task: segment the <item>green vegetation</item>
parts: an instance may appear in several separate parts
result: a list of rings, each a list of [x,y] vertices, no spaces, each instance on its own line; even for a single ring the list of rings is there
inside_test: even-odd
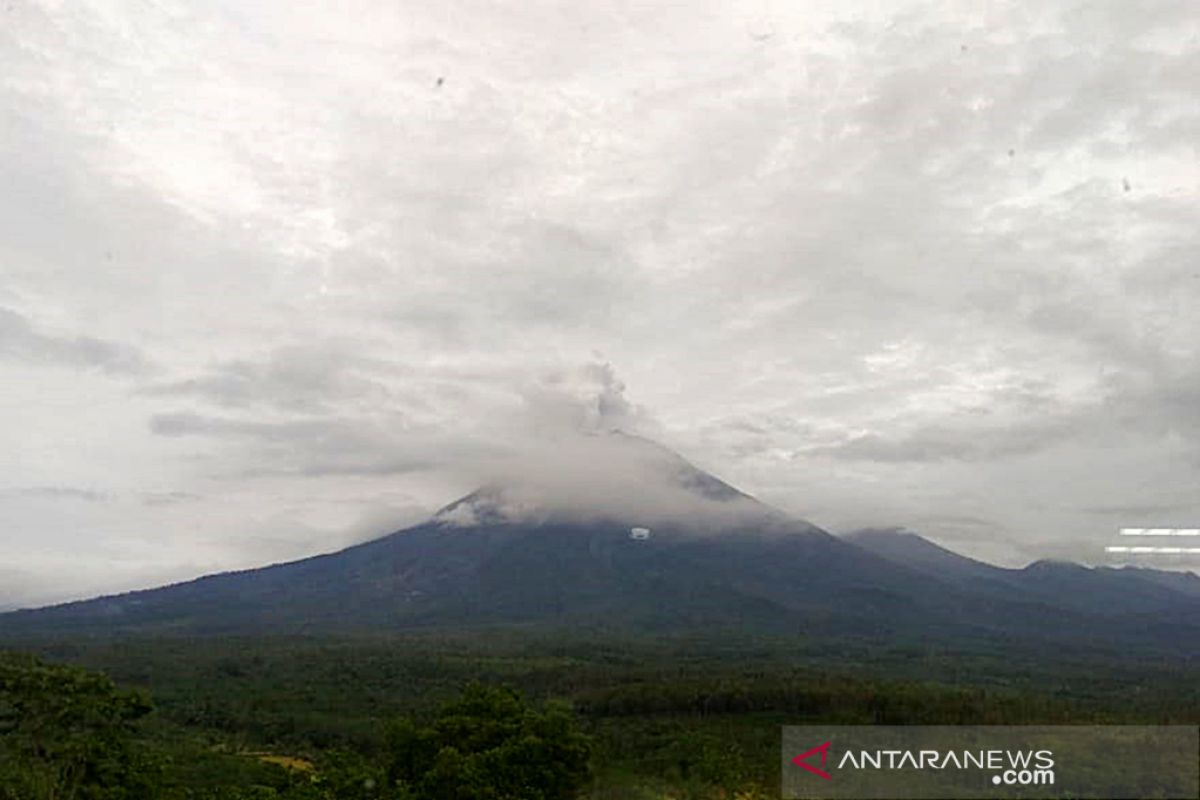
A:
[[[155,777],[142,752],[131,742],[135,722],[150,711],[150,704],[141,693],[119,691],[106,676],[67,666],[46,664],[31,657],[13,654],[0,658],[0,798],[7,800],[31,800],[35,798],[79,798],[83,800],[130,800],[149,795]]]
[[[235,769],[227,776],[218,769],[206,775],[199,764],[188,764],[170,776],[171,751],[148,736],[138,741],[134,722],[152,710],[142,693],[119,691],[106,676],[71,666],[49,664],[27,655],[6,654],[0,662],[0,799],[5,800],[142,800],[181,797],[227,800],[449,800],[473,798],[496,800],[569,800],[579,795],[589,776],[590,740],[579,731],[569,706],[559,703],[533,709],[516,690],[470,684],[459,698],[444,705],[427,725],[402,716],[387,726],[381,766],[353,752],[332,750],[319,754],[318,767],[308,760],[249,750],[241,755],[260,764],[260,770]]]
[[[421,725],[405,717],[388,726],[385,745],[388,784],[402,788],[403,796],[431,800],[442,798],[494,798],[498,800],[569,800],[579,794],[589,774],[590,741],[577,730],[569,706],[557,703],[542,710],[530,709],[514,690],[470,684],[461,698],[443,707],[429,725]]]
[[[1194,664],[1102,659],[1097,654],[935,650],[909,642],[882,649],[851,640],[814,647],[796,639],[643,639],[587,633],[563,634],[508,629],[467,633],[430,632],[378,638],[139,639],[22,645],[41,657],[10,655],[0,659],[0,800],[92,799],[201,800],[353,800],[636,798],[750,798],[778,796],[779,725],[795,723],[982,724],[1124,722],[1197,724],[1200,687]]]

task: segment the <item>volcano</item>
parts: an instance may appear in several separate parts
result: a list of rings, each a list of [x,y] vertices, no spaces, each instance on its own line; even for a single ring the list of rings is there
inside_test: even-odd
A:
[[[1037,593],[990,568],[907,538],[894,542],[879,534],[846,540],[758,501],[654,442],[621,434],[604,434],[580,474],[564,475],[562,465],[532,478],[491,483],[442,508],[426,522],[337,552],[243,571],[217,574],[170,586],[0,615],[0,636],[322,634],[509,625],[608,629],[635,632],[745,632],[787,636],[922,640],[976,638],[1148,648],[1175,652],[1200,650],[1200,597],[1155,579],[1070,565],[1066,578],[1046,568],[1034,569],[1029,580],[1040,580]]]

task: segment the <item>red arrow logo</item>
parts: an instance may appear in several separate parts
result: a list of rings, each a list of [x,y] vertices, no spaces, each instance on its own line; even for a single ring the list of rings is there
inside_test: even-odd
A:
[[[825,765],[829,749],[832,741],[828,741],[792,758],[791,763],[827,780],[831,780],[830,774],[807,763],[804,760],[820,752],[820,762],[823,767]]]

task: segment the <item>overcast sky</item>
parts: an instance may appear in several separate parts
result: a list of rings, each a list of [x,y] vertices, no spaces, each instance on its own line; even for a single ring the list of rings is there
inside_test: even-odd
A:
[[[1193,0],[1084,2],[511,2],[8,2],[0,13],[0,605],[78,597],[326,551],[410,524],[473,487],[480,469],[551,430],[621,425],[651,435],[743,490],[832,530],[901,524],[964,552],[1013,565],[1048,556],[1098,562],[1120,525],[1200,525],[1200,11]]]

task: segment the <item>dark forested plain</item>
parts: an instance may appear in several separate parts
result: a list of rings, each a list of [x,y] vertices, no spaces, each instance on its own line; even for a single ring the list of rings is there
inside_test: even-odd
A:
[[[53,798],[571,798],[750,798],[778,796],[779,726],[797,723],[857,724],[1186,723],[1200,722],[1200,672],[1190,659],[1146,658],[1113,648],[1051,649],[1004,641],[952,644],[914,639],[883,644],[873,639],[712,635],[648,636],[612,630],[508,626],[353,637],[74,637],[69,641],[33,638],[6,642],[0,675],[0,797],[7,800]]]

